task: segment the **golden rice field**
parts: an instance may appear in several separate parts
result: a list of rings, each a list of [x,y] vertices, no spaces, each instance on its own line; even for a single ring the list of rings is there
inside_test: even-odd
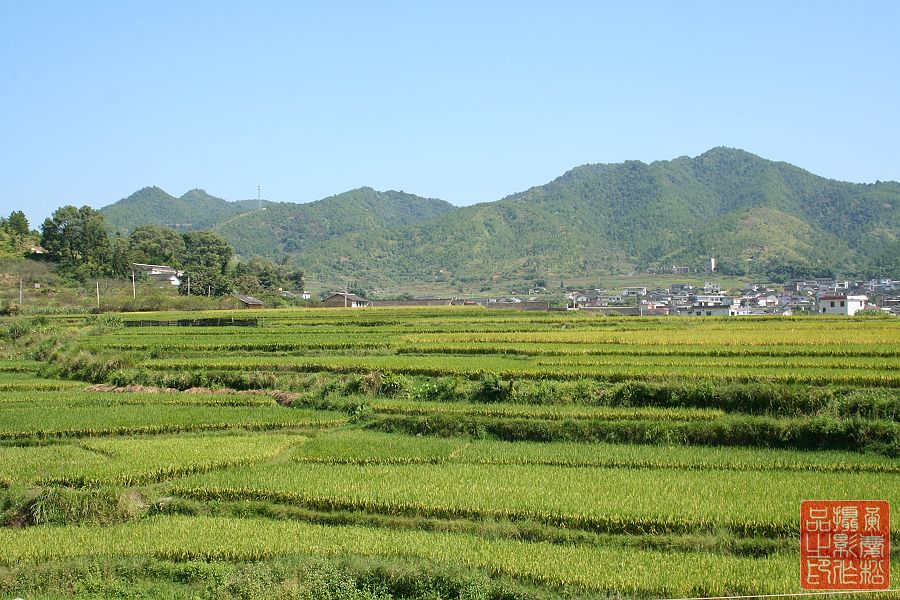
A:
[[[128,321],[177,320],[182,314],[48,318],[23,338],[2,341],[0,375],[0,597],[319,598],[688,598],[799,593],[799,502],[809,499],[881,499],[896,507],[891,529],[893,578],[900,578],[900,324],[890,319],[824,318],[615,318],[562,312],[532,313],[464,308],[257,311],[257,327],[126,326]],[[858,597],[900,597],[891,592]]]

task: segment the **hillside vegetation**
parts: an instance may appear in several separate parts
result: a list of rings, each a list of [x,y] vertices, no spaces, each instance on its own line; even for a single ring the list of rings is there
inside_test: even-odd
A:
[[[111,224],[126,231],[142,223],[157,223],[179,228],[212,228],[228,239],[240,255],[287,256],[316,280],[344,278],[374,283],[431,280],[470,283],[493,278],[576,277],[617,274],[648,270],[666,271],[676,264],[700,269],[708,256],[717,256],[724,274],[762,273],[788,262],[800,273],[833,272],[880,274],[894,265],[888,259],[900,235],[900,183],[853,184],[822,178],[787,163],[770,161],[740,150],[715,148],[699,156],[645,164],[639,161],[578,166],[551,182],[494,202],[456,208],[443,201],[363,188],[307,204],[272,203],[259,212],[253,203],[228,203],[195,190],[176,200],[156,188],[148,188],[102,210]]]
[[[202,189],[190,190],[177,199],[158,187],[153,186],[144,188],[117,202],[102,209],[105,220],[113,229],[126,235],[140,225],[147,224],[161,225],[179,231],[186,231],[208,229],[219,223],[237,215],[256,209],[258,203],[254,200],[231,202],[210,195]]]
[[[455,208],[447,202],[394,191],[381,192],[365,187],[306,204],[276,203],[268,205],[264,211],[253,211],[218,223],[214,228],[235,246],[241,254],[275,257],[281,255],[299,255],[298,260],[303,263],[303,254],[316,252],[322,244],[332,240],[340,240],[357,233],[365,232],[374,237],[390,235],[392,231],[415,223],[426,222]]]

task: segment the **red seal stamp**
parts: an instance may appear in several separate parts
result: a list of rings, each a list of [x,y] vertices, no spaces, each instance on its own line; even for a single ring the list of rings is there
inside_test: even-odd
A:
[[[885,501],[810,500],[801,502],[800,519],[800,561],[801,587],[811,590],[883,590],[889,588],[890,551],[889,504]]]

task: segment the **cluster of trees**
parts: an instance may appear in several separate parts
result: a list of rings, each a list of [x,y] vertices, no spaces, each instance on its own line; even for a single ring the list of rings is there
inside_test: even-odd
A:
[[[76,207],[68,205],[58,209],[44,221],[41,227],[41,245],[52,259],[56,261],[64,273],[80,279],[86,279],[93,276],[124,276],[125,272],[130,270],[127,253],[127,241],[118,235],[112,241],[107,233],[102,213],[88,206]]]
[[[160,225],[143,225],[136,228],[126,237],[118,233],[110,237],[102,213],[89,207],[64,206],[56,210],[42,225],[41,244],[63,273],[82,280],[92,277],[129,277],[134,267],[134,263],[170,266],[184,271],[183,283],[179,290],[183,293],[206,294],[219,296],[237,292],[251,294],[303,288],[303,272],[289,269],[286,257],[278,264],[269,259],[254,257],[245,262],[235,261],[233,248],[222,236],[210,231],[193,231],[182,233]]]
[[[30,230],[28,221],[25,215],[22,211],[14,211],[7,217],[0,217],[0,254],[5,255],[15,255],[20,254],[25,250],[27,245],[36,242],[34,238],[33,234]]]
[[[30,234],[29,223],[23,211],[14,211],[7,217],[0,218],[0,228],[10,235],[21,236],[27,236]]]
[[[875,252],[872,257],[869,268],[870,275],[874,277],[879,277],[900,276],[900,238],[884,244],[880,251]]]
[[[289,269],[284,259],[279,263],[260,257],[253,257],[246,261],[230,263],[223,268],[215,266],[190,265],[185,269],[179,289],[179,293],[219,296],[235,293],[254,295],[272,293],[282,289],[295,290],[302,290],[304,286],[303,271]]]
[[[167,265],[180,269],[185,268],[202,268],[224,273],[234,257],[234,251],[230,244],[221,236],[211,231],[193,231],[181,233],[160,225],[142,225],[135,229],[127,238],[133,262],[146,264]]]
[[[773,259],[766,263],[765,274],[770,281],[777,283],[785,283],[792,280],[834,276],[834,270],[832,266],[822,264],[816,265],[796,261],[792,261]]]

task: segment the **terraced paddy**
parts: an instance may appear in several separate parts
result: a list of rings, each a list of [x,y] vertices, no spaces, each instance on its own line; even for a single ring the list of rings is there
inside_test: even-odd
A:
[[[799,502],[805,499],[878,498],[900,507],[900,324],[893,320],[810,317],[782,319],[609,318],[573,313],[500,313],[476,308],[259,311],[259,327],[123,327],[119,318],[52,321],[14,345],[0,369],[0,490],[5,528],[0,528],[0,594],[27,597],[70,596],[356,598],[520,598],[696,597],[799,592]],[[120,319],[175,320],[185,315],[141,314]],[[900,537],[896,518],[890,532],[896,550]],[[891,566],[900,574],[900,560],[894,549]]]

